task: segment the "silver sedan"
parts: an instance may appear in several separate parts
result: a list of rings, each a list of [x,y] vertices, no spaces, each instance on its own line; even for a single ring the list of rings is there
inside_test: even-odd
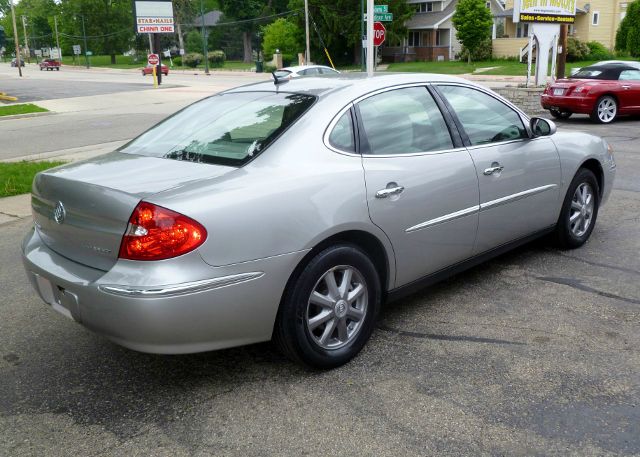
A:
[[[388,74],[369,78],[357,75],[269,82],[233,89],[198,102],[172,116],[113,153],[37,174],[32,191],[34,225],[22,245],[24,265],[35,290],[53,309],[117,343],[139,351],[172,354],[212,350],[274,339],[286,355],[307,365],[324,368],[339,366],[354,357],[370,337],[380,305],[548,233],[561,248],[578,248],[593,232],[599,208],[611,191],[615,170],[613,153],[604,139],[584,133],[557,132],[552,121],[530,117],[491,91],[461,79],[449,76]]]

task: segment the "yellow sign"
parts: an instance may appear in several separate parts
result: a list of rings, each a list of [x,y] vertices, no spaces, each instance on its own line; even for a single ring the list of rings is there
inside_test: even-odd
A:
[[[575,22],[576,8],[576,0],[521,0],[515,4],[514,14],[520,22],[564,23],[571,23]]]

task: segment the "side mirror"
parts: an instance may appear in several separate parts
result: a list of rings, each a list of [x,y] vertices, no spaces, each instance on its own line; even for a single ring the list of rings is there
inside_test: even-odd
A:
[[[533,117],[530,121],[530,127],[533,137],[550,136],[556,133],[557,129],[556,124],[552,121],[542,118]]]

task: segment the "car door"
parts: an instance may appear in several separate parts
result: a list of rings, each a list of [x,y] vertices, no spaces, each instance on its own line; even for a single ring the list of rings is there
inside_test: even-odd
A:
[[[619,80],[621,87],[620,99],[624,100],[629,110],[633,110],[635,112],[640,111],[640,70],[630,70],[624,70],[620,73]]]
[[[396,258],[396,288],[471,256],[477,228],[479,195],[477,178],[471,157],[460,141],[456,131],[451,131],[441,111],[427,88],[423,85],[386,90],[370,95],[356,103],[360,149],[364,169],[368,204],[371,220],[385,232],[392,243]]]
[[[556,224],[560,193],[561,172],[558,152],[552,140],[548,137],[530,138],[522,117],[517,111],[492,94],[475,87],[451,84],[439,84],[438,90],[456,117],[465,143],[474,162],[479,183],[480,197],[479,228],[474,254],[478,254]]]

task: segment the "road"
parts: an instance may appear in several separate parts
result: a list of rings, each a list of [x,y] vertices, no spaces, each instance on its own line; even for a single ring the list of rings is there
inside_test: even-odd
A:
[[[288,362],[267,344],[188,356],[150,356],[120,348],[52,311],[37,298],[20,267],[19,244],[31,221],[26,219],[0,224],[0,455],[16,456],[121,455],[187,456],[222,455],[254,456],[347,455],[361,456],[558,455],[595,456],[640,454],[640,204],[640,120],[622,120],[610,126],[594,126],[583,117],[560,122],[560,129],[592,131],[608,138],[615,150],[619,174],[609,203],[602,210],[590,242],[579,250],[560,252],[541,242],[533,243],[385,308],[372,338],[361,354],[348,365],[329,372],[311,372]],[[45,122],[63,114],[34,119]],[[199,92],[184,92],[194,98]]]
[[[34,101],[56,114],[42,117],[0,120],[0,137],[2,141],[0,160],[12,159],[36,154],[57,155],[58,150],[62,156],[68,149],[93,146],[99,149],[104,143],[123,142],[136,136],[169,115],[195,101],[231,87],[268,79],[269,75],[244,72],[212,72],[211,77],[197,72],[171,72],[159,89],[153,89],[152,79],[142,77],[137,71],[64,67],[61,71],[49,72],[40,72],[35,65],[26,66],[22,80],[15,77],[16,69],[0,62],[0,91],[19,97],[19,101]]]

